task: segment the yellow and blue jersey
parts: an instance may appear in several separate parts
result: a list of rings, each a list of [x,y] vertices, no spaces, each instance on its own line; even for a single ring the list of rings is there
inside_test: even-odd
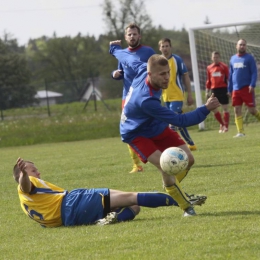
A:
[[[18,192],[21,206],[26,215],[27,215],[31,218],[39,223],[43,226],[50,227],[56,227],[62,225],[61,212],[61,208],[63,197],[66,195],[67,191],[61,188],[50,183],[34,177],[29,176],[31,182],[35,188],[29,193],[24,193],[21,189],[19,184],[18,187]]]
[[[167,89],[163,89],[162,93],[162,97],[164,102],[183,101],[184,101],[184,88],[182,82],[182,77],[186,72],[187,74],[187,69],[182,59],[178,56],[174,54],[172,54],[172,55],[168,60],[169,65],[170,69],[170,78],[169,82],[168,87]]]

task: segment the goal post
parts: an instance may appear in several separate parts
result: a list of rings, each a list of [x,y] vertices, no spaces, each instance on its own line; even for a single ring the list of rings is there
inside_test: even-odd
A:
[[[191,28],[189,30],[189,36],[191,59],[196,101],[196,107],[201,106],[205,101],[205,88],[207,75],[206,68],[212,63],[211,58],[211,53],[214,51],[219,51],[221,56],[221,60],[229,66],[229,61],[232,55],[236,54],[236,44],[238,40],[242,38],[247,41],[247,52],[252,54],[257,62],[258,70],[258,86],[260,81],[260,28],[260,19],[255,21],[246,21],[238,23],[220,24],[209,24],[204,26]],[[206,128],[215,128],[220,126],[214,118],[214,116],[212,112],[211,115],[203,122],[199,125],[199,129],[202,130]],[[234,114],[230,105],[230,124],[234,123]],[[254,117],[249,120],[255,121]]]

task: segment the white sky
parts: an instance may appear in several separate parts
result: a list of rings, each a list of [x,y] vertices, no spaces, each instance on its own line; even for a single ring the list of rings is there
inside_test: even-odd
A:
[[[75,37],[79,32],[83,35],[93,35],[97,37],[101,34],[106,33],[106,28],[102,16],[102,6],[103,0],[8,0],[0,0],[0,36],[2,37],[5,32],[12,34],[14,38],[18,39],[19,46],[27,43],[30,38],[34,39],[44,35],[52,38],[54,30],[59,38],[68,35]],[[255,20],[260,20],[260,0],[178,0],[146,0],[146,11],[150,16],[155,26],[161,25],[166,29],[177,29],[195,27],[204,25],[205,19],[207,15],[212,24],[218,24],[239,22]],[[117,4],[119,0],[112,0]]]

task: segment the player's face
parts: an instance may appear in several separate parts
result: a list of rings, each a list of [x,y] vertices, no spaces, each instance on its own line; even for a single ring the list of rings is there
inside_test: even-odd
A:
[[[243,40],[239,40],[236,47],[237,48],[237,52],[240,54],[244,54],[246,51],[246,42]]]
[[[29,176],[33,176],[33,177],[41,179],[40,178],[40,173],[37,168],[36,168],[34,164],[30,163],[26,163],[26,172],[27,172]]]
[[[153,71],[154,72],[148,72],[149,77],[150,79],[149,81],[154,88],[161,89],[167,89],[168,87],[170,75],[170,70],[169,65],[163,66],[158,65]]]
[[[135,28],[128,28],[126,31],[125,35],[125,39],[127,43],[130,48],[134,48],[138,46],[140,43],[141,35],[139,34],[137,29]]]
[[[164,57],[169,58],[172,53],[171,47],[169,43],[167,42],[163,42],[165,43],[161,43],[159,49]]]
[[[220,56],[217,54],[213,54],[212,57],[212,61],[216,64],[218,64],[220,61]]]

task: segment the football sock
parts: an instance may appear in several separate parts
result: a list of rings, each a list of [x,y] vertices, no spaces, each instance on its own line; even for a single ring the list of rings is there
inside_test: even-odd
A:
[[[224,123],[225,127],[227,127],[228,129],[230,116],[229,112],[224,112],[224,116],[223,114],[224,119]]]
[[[189,145],[193,146],[194,144],[194,143],[189,134],[187,128],[183,127],[184,128],[179,128],[180,133],[184,139]]]
[[[224,123],[222,119],[222,117],[219,111],[215,113],[214,116],[216,119],[220,124],[220,125],[224,125]]]
[[[172,197],[174,198],[174,199],[178,204],[181,209],[185,209],[191,206],[191,205],[188,198],[184,192],[183,191],[180,185],[178,180],[176,178],[174,185],[167,187],[165,187],[166,192]]]
[[[117,214],[117,218],[118,222],[126,221],[131,220],[133,220],[135,217],[136,216],[134,211],[129,207],[125,207],[123,208],[119,208],[116,210],[115,211]]]
[[[237,117],[235,117],[235,122],[237,129],[238,133],[243,133],[244,135],[243,121],[243,117],[241,116]]]
[[[185,170],[176,175],[175,178],[178,178],[176,179],[180,182],[179,183],[185,178],[188,173],[189,169],[185,169]]]
[[[162,206],[172,206],[170,205],[178,206],[178,204],[172,197],[165,193],[150,192],[146,192],[144,193],[138,193],[137,196],[137,204],[140,206],[149,207],[154,208]]]
[[[129,144],[128,147],[131,159],[133,160],[133,164],[136,166],[139,166],[141,163],[139,158],[135,152],[133,150]]]
[[[258,110],[257,112],[254,116],[260,121],[260,112]]]

